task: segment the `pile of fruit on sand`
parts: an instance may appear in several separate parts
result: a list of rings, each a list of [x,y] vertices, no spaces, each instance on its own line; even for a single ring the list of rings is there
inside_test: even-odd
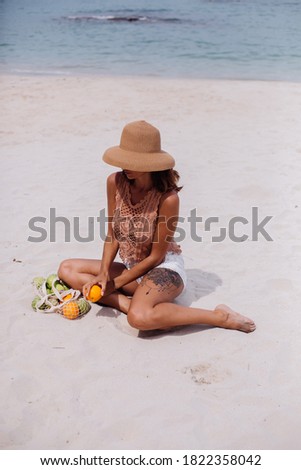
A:
[[[50,274],[47,278],[41,277],[35,277],[32,282],[35,290],[35,296],[32,302],[32,308],[36,311],[44,313],[58,313],[69,319],[76,319],[87,313],[91,308],[90,303],[83,297],[81,295],[80,291],[72,289],[65,284],[62,280],[60,280],[56,274]]]

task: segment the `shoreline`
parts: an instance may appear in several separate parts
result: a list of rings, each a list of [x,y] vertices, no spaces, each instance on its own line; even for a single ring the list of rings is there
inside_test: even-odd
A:
[[[268,83],[301,84],[301,80],[284,79],[242,78],[244,77],[236,78],[199,77],[189,76],[179,76],[149,75],[116,75],[104,74],[99,72],[91,73],[93,72],[85,73],[86,72],[78,73],[66,73],[62,72],[52,73],[40,72],[42,73],[26,72],[17,72],[1,71],[0,69],[0,77],[43,78],[59,78],[70,79],[74,78],[78,79],[80,78],[87,79],[91,78],[98,79],[104,79],[117,80],[121,79],[132,80],[155,80],[170,81],[207,82],[232,82],[255,83]]]

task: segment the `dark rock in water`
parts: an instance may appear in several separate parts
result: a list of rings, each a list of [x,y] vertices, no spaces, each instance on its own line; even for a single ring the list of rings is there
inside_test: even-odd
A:
[[[134,22],[155,23],[172,23],[181,22],[182,20],[178,18],[172,18],[157,17],[137,15],[124,16],[102,15],[74,15],[70,16],[64,17],[66,19],[75,21],[79,22],[81,21],[94,22],[121,22],[119,23],[126,22]]]
[[[142,19],[142,17],[113,17],[111,18],[107,18],[108,21],[122,21],[133,22],[138,21]]]

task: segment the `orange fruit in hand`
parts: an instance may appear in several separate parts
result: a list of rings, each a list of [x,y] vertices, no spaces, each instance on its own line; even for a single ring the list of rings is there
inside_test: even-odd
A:
[[[71,319],[76,319],[79,315],[80,312],[79,307],[76,301],[71,301],[69,302],[63,306],[63,315],[67,318],[73,320]]]
[[[97,285],[93,285],[90,290],[86,298],[90,301],[92,302],[96,302],[100,300],[102,296],[102,291],[101,287]]]

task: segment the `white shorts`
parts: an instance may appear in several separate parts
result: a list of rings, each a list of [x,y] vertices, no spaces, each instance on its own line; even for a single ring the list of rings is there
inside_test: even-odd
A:
[[[171,252],[167,252],[164,261],[155,268],[163,268],[171,270],[178,273],[183,281],[184,286],[184,290],[187,284],[187,276],[185,270],[184,264],[184,260],[182,254],[175,253]],[[140,283],[143,277],[143,276],[136,279],[137,282]],[[130,269],[130,266],[125,266],[129,269]]]

